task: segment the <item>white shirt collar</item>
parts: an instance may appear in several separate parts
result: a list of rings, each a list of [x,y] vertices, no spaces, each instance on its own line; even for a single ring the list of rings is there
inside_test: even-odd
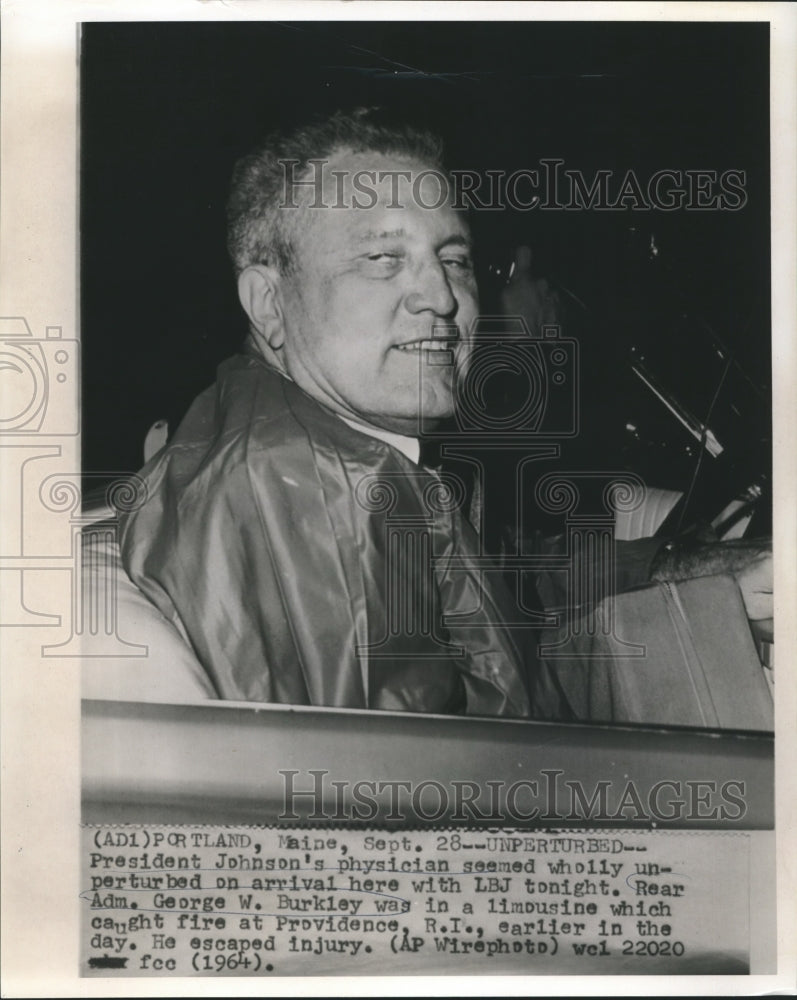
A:
[[[341,416],[341,419],[354,429],[383,441],[399,450],[414,464],[418,464],[420,453],[420,444],[417,438],[397,434],[385,430],[364,425]]]
[[[362,424],[337,414],[347,424],[354,429],[383,441],[396,448],[415,464],[419,464],[420,450],[420,444],[417,438],[402,435]],[[290,381],[295,382],[287,372],[279,370],[282,375]]]

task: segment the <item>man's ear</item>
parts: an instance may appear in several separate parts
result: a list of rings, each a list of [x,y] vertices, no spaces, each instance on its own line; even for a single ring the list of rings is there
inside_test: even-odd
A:
[[[283,317],[279,294],[280,275],[276,270],[265,265],[251,265],[243,270],[238,279],[238,292],[240,301],[257,334],[272,351],[277,351],[283,346],[285,337]]]

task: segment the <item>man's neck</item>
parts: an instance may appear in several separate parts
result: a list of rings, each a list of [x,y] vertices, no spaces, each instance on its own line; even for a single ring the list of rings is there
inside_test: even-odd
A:
[[[417,438],[373,426],[337,412],[337,416],[352,428],[387,443],[396,448],[414,463],[418,465],[420,450],[420,445]],[[290,381],[295,382],[282,363],[276,352],[269,350],[265,350],[251,331],[246,343],[246,349],[254,353]]]
[[[403,435],[364,424],[346,417],[340,416],[342,420],[354,429],[388,443],[400,451],[414,463],[418,464],[420,452],[420,445],[417,438]]]

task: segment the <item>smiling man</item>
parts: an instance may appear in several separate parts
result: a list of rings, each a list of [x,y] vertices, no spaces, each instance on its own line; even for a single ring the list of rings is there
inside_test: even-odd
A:
[[[215,694],[222,699],[376,709],[538,717],[608,717],[580,704],[595,693],[612,702],[610,683],[599,681],[589,628],[579,628],[563,659],[574,661],[574,689],[566,692],[567,662],[538,662],[535,631],[507,625],[519,617],[498,570],[486,557],[464,511],[466,491],[462,479],[421,466],[418,433],[453,415],[463,375],[479,373],[469,345],[480,312],[467,221],[454,205],[437,138],[409,127],[387,125],[372,111],[332,117],[290,133],[277,133],[236,165],[228,209],[228,245],[250,331],[242,352],[221,365],[215,385],[198,397],[171,442],[145,466],[146,503],[122,518],[121,553],[128,576],[189,642]],[[624,563],[622,588],[724,574],[734,576],[750,619],[771,618],[771,554],[767,543],[718,544],[683,550],[654,538],[617,545],[616,564]],[[519,254],[503,312],[533,320],[535,295]],[[626,602],[634,622],[645,619],[638,596]],[[563,606],[540,587],[547,608]],[[725,610],[717,606],[708,617],[719,621]]]
[[[532,711],[527,690],[529,664],[504,626],[507,597],[499,583],[465,567],[479,545],[452,483],[417,464],[419,415],[432,420],[452,415],[454,365],[466,365],[466,338],[479,311],[467,222],[441,195],[441,155],[436,138],[410,128],[386,126],[370,112],[356,112],[272,137],[235,167],[229,209],[229,246],[251,332],[242,353],[220,366],[217,383],[197,399],[173,439],[145,468],[148,502],[125,518],[122,528],[122,559],[132,580],[187,637],[221,699],[420,711],[526,716]],[[467,620],[451,634],[443,617],[458,614]]]
[[[393,153],[333,150],[323,172],[321,191],[304,191],[301,200],[279,210],[297,216],[283,224],[291,227],[289,266],[271,264],[269,255],[253,264],[250,251],[235,251],[241,301],[250,319],[256,342],[264,357],[309,394],[343,418],[401,434],[417,433],[420,406],[427,417],[451,416],[453,366],[425,364],[419,380],[419,363],[424,351],[452,349],[459,354],[479,311],[470,248],[470,239],[464,215],[439,202],[440,183],[420,148],[415,152],[408,141]],[[355,186],[366,174],[371,183],[371,199],[357,201]],[[397,180],[414,180],[405,192],[397,191]]]

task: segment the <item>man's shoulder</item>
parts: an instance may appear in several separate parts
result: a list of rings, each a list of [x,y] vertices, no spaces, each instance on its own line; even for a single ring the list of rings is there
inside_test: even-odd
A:
[[[229,358],[218,367],[216,383],[197,398],[175,437],[175,443],[193,437],[211,436],[215,439],[224,434],[238,435],[256,428],[260,433],[267,432],[272,425],[292,423],[292,409],[288,400],[289,380],[256,356],[239,353]]]
[[[195,399],[163,453],[171,457],[181,455],[187,458],[223,452],[228,456],[241,455],[302,434],[302,428],[290,399],[292,382],[256,357],[240,354],[227,359],[218,368],[216,381]]]
[[[262,362],[244,355],[236,355],[219,365],[216,381],[196,398],[172,438],[139,473],[145,482],[146,502],[124,518],[124,535],[131,545],[134,537],[174,536],[179,525],[197,530],[203,520],[209,523],[212,511],[234,519],[251,513],[252,504],[267,491],[270,495],[286,481],[312,485],[313,463],[305,434],[295,417],[287,394],[291,383]]]
[[[212,489],[213,493],[236,491],[248,479],[263,487],[276,478],[311,486],[319,480],[319,465],[341,467],[351,460],[369,467],[384,464],[384,453],[393,451],[383,442],[359,432],[306,394],[298,385],[256,356],[242,354],[231,357],[219,366],[216,382],[197,397],[172,439],[144,471],[152,488],[165,486],[183,498]]]

